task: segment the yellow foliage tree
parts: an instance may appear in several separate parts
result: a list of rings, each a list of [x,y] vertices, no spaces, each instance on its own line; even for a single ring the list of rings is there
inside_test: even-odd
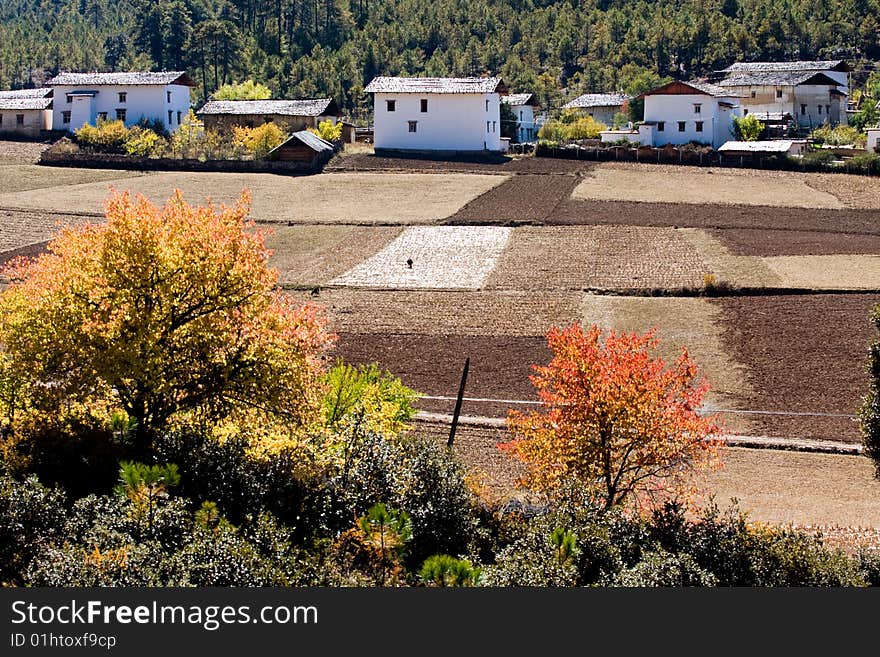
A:
[[[337,123],[335,124],[329,120],[325,120],[318,124],[318,129],[309,128],[309,130],[323,139],[329,142],[334,142],[340,139],[342,135],[342,123]]]
[[[263,236],[248,223],[249,197],[245,191],[234,206],[190,206],[178,192],[161,208],[128,193],[112,194],[106,205],[107,222],[64,228],[35,261],[17,260],[6,272],[12,282],[0,297],[0,342],[3,346],[1,411],[14,430],[42,419],[76,414],[96,427],[105,424],[113,412],[123,411],[131,420],[134,455],[148,452],[155,434],[182,416],[208,426],[248,413],[256,424],[280,424],[295,432],[306,429],[321,421],[323,389],[323,354],[334,342],[316,308],[297,304],[278,289],[278,272],[268,267]]]
[[[264,156],[274,148],[284,142],[287,136],[283,130],[273,122],[269,122],[254,128],[239,126],[233,127],[233,145],[243,148],[257,158]]]

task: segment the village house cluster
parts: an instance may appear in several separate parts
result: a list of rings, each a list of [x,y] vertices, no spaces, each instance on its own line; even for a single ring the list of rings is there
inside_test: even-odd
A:
[[[756,151],[796,154],[803,150],[803,141],[791,137],[792,129],[803,137],[818,126],[846,124],[850,68],[844,60],[778,62],[740,62],[716,72],[704,80],[672,81],[633,98],[616,92],[584,94],[566,103],[562,109],[588,116],[610,128],[599,134],[602,142],[628,141],[654,147],[699,143],[723,152]],[[510,142],[535,142],[543,119],[533,93],[512,93],[500,77],[437,78],[376,76],[364,89],[373,96],[372,141],[377,152],[506,152]],[[190,88],[195,84],[184,71],[110,73],[62,73],[49,80],[44,88],[0,92],[0,133],[37,137],[52,131],[72,131],[102,119],[117,119],[130,126],[147,119],[174,133],[190,108]],[[291,132],[315,128],[320,122],[343,123],[342,141],[355,141],[356,126],[341,120],[341,111],[332,98],[228,101],[208,100],[196,113],[208,129],[222,130],[241,125],[253,127],[272,121],[285,125]],[[734,141],[734,120],[751,115],[760,120],[774,139],[746,144]],[[638,100],[644,103],[644,120],[617,126],[629,103]],[[872,128],[868,135],[868,148],[876,147],[880,131]],[[502,121],[515,123],[502,136]]]

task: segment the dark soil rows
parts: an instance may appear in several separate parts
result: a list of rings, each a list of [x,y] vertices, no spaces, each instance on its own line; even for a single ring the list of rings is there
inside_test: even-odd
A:
[[[735,359],[747,366],[751,383],[757,394],[744,402],[749,409],[855,414],[867,387],[866,361],[868,345],[875,336],[867,318],[870,309],[880,301],[880,295],[848,295],[777,296],[716,299],[724,318],[725,330],[723,336],[726,348]],[[857,423],[851,419],[835,418],[755,415],[748,418],[755,422],[757,432],[765,435],[816,438],[858,442],[860,437]]]
[[[751,256],[800,255],[871,254],[880,254],[880,235],[864,235],[823,232],[807,232],[783,230],[742,229],[738,230],[713,230],[712,235],[718,238],[733,254]]]
[[[544,223],[554,212],[557,205],[569,197],[581,179],[577,176],[523,175],[515,176],[468,203],[455,214],[447,218],[444,222],[449,224],[500,223]]]
[[[671,226],[716,229],[772,229],[780,231],[863,234],[876,236],[880,235],[880,210],[853,210],[813,209],[754,206],[730,206],[702,204],[646,203],[640,202],[579,200],[569,199],[560,204],[546,219],[547,224],[571,225],[586,224],[605,224],[651,226]]]
[[[325,167],[324,171],[364,171],[387,170],[414,172],[444,172],[457,171],[513,173],[558,174],[584,172],[593,167],[594,163],[547,158],[501,156],[481,158],[436,159],[412,157],[399,157],[377,156],[366,152],[335,158]]]
[[[513,399],[537,399],[529,377],[532,373],[531,364],[549,362],[550,354],[544,337],[505,337],[401,334],[362,334],[342,333],[336,348],[336,355],[352,363],[376,362],[400,377],[405,384],[427,395],[456,397],[466,356],[470,358],[470,368],[465,393],[466,397]],[[466,415],[505,417],[509,406],[476,402],[465,402],[461,412]],[[451,401],[420,400],[419,408],[430,411],[451,413],[455,404]]]

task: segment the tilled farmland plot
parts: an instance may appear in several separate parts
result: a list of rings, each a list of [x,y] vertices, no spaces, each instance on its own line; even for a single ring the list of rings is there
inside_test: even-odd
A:
[[[736,255],[755,256],[788,256],[823,255],[880,254],[880,235],[872,234],[850,234],[825,231],[808,231],[753,229],[739,229],[735,230],[714,230],[710,233]]]
[[[848,294],[844,295],[809,295],[730,298],[713,299],[712,303],[721,309],[724,325],[723,341],[725,349],[734,359],[747,367],[747,377],[751,391],[743,402],[752,410],[774,412],[749,416],[757,435],[801,437],[857,442],[861,439],[858,425],[854,417],[836,417],[855,415],[868,386],[866,367],[868,346],[875,336],[867,318],[871,308],[880,301],[880,294]]]
[[[552,214],[557,205],[568,198],[582,178],[570,175],[516,175],[497,187],[465,204],[459,211],[446,219],[446,223],[457,225],[464,224],[517,224],[542,223]]]
[[[579,320],[582,294],[575,292],[557,292],[537,295],[528,291],[384,291],[340,288],[322,289],[316,297],[309,292],[300,292],[296,298],[317,303],[326,310],[333,330],[345,333],[382,334],[386,333],[479,336],[528,336],[545,335],[551,326],[568,325]]]
[[[486,288],[507,288],[531,290],[635,289],[700,287],[710,271],[688,240],[673,228],[585,226],[581,227],[518,227],[486,284]]]
[[[347,286],[412,289],[479,289],[494,267],[511,233],[510,228],[469,226],[465,227],[411,227],[375,255],[333,280],[331,284]]]

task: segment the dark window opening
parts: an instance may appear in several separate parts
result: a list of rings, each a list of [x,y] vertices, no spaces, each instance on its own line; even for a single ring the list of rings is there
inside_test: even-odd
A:
[[[777,99],[781,99],[783,95],[783,93],[781,89],[777,89],[776,92],[776,97]]]
[[[696,122],[696,132],[702,132],[703,130],[703,121],[700,121]]]
[[[66,111],[62,112],[62,122],[66,124],[69,124],[71,119],[71,112],[69,111]]]
[[[396,108],[396,101],[394,100],[386,100],[386,110],[389,112],[394,112]]]
[[[417,121],[408,121],[408,131],[411,133],[416,133],[417,131]]]
[[[126,110],[124,109],[116,109],[115,112],[117,121],[118,120],[120,120],[124,122],[126,118]]]
[[[801,115],[806,115],[806,106],[805,104],[801,104]]]
[[[172,120],[173,114],[172,110],[168,110],[167,115],[168,113],[168,121],[169,125],[172,124]]]
[[[107,112],[99,112],[98,115],[98,119],[106,121],[108,117],[108,116]]]
[[[658,122],[657,125],[657,131],[659,132],[663,132],[665,129],[665,122]]]
[[[177,125],[180,125],[181,123],[182,112],[181,111],[177,111],[176,115],[177,121]]]
[[[172,92],[170,91],[166,91],[166,94],[167,102],[170,103],[172,102]]]
[[[428,100],[426,99],[421,99],[420,102],[420,111],[425,114],[428,110]]]
[[[682,121],[678,121],[678,131],[681,132],[685,132],[686,128],[686,122]]]
[[[16,117],[16,125],[21,126],[25,125],[24,124],[24,114],[17,114]]]
[[[127,92],[119,92],[118,94],[120,104],[121,103],[125,103],[127,98]]]

